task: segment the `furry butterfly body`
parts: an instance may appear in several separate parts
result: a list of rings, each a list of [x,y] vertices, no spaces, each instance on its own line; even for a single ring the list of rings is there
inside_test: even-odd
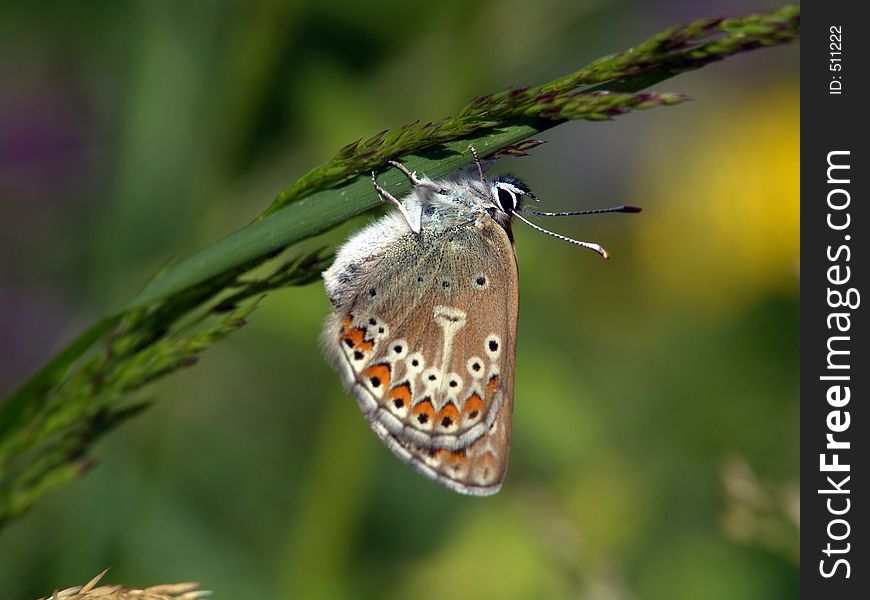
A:
[[[326,326],[323,338],[325,350],[376,434],[399,457],[423,475],[461,494],[490,495],[499,491],[507,469],[510,446],[518,304],[518,275],[511,231],[511,216],[522,195],[531,193],[518,179],[504,178],[489,182],[469,169],[435,182],[409,173],[416,187],[400,202],[388,196],[398,207],[352,237],[338,252],[334,265],[324,273],[325,288],[335,310]]]

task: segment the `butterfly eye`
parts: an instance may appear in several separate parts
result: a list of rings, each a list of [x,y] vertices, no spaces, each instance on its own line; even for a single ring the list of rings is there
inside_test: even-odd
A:
[[[496,198],[503,212],[509,214],[516,209],[517,203],[517,197],[512,191],[500,185],[495,186]]]

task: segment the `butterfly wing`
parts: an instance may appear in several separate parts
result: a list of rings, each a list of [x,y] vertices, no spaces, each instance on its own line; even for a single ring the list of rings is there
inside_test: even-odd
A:
[[[324,331],[324,346],[372,427],[392,451],[424,475],[458,492],[483,495],[497,492],[507,469],[510,442],[518,295],[517,268],[512,244],[505,230],[492,219],[455,226],[438,233],[431,232],[394,234],[392,216],[387,216],[378,239],[378,224],[360,234],[379,241],[357,261],[344,260],[340,252],[337,262],[324,276],[330,293],[337,309]]]

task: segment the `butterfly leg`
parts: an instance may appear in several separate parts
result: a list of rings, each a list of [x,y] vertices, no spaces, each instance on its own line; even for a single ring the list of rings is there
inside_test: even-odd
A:
[[[415,233],[420,233],[419,225],[415,226],[405,206],[397,199],[385,189],[379,185],[376,179],[376,173],[373,169],[372,174],[372,181],[375,188],[382,200],[386,201],[394,205],[398,209],[405,219],[410,229]]]
[[[430,180],[421,178],[417,176],[416,171],[410,171],[402,164],[396,161],[388,160],[387,163],[403,172],[409,179],[414,186],[419,186],[428,188],[439,194],[446,194],[447,190],[439,186]]]

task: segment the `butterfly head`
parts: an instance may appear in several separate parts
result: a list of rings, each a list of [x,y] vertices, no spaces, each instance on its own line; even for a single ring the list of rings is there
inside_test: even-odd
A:
[[[506,174],[497,176],[490,184],[489,190],[491,198],[498,208],[507,215],[512,215],[513,212],[521,210],[524,197],[527,197],[537,201],[537,198],[523,181],[512,175]]]
[[[525,198],[530,198],[538,202],[538,199],[521,179],[509,174],[498,176],[487,183],[488,200],[492,204],[487,210],[492,218],[496,220],[508,233],[511,238],[510,224],[515,214],[521,210]]]

